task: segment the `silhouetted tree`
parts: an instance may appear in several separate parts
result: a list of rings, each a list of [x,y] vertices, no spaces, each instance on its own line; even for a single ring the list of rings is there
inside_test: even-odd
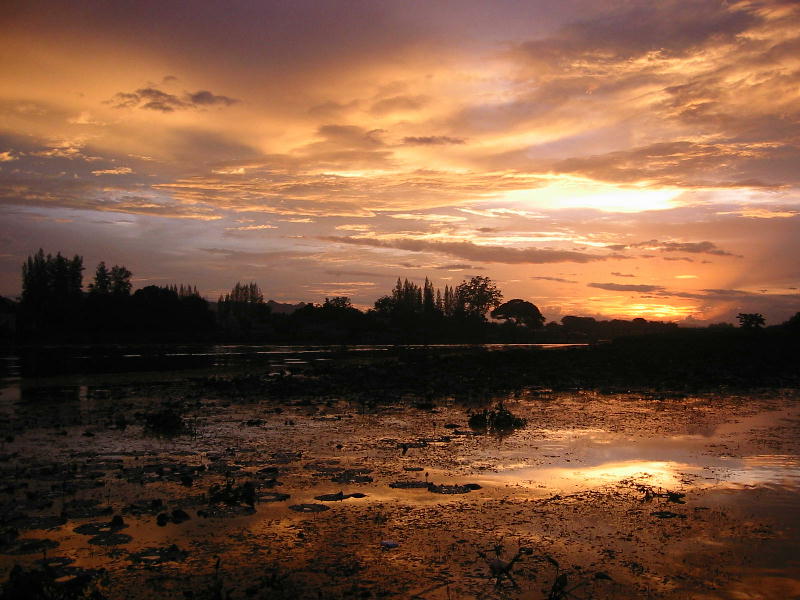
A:
[[[255,281],[245,285],[238,281],[229,293],[219,298],[217,307],[220,326],[227,335],[235,338],[252,339],[256,337],[262,338],[268,336],[271,331],[270,319],[271,309],[264,301],[263,293]]]
[[[345,296],[337,296],[329,298],[326,297],[322,308],[339,309],[348,309],[353,308],[350,298]]]
[[[532,329],[538,329],[544,326],[545,318],[534,304],[521,299],[512,299],[502,304],[491,312],[492,317],[498,319],[504,319],[512,322],[516,325],[524,325]]]
[[[20,328],[24,336],[43,337],[53,337],[65,332],[77,330],[79,326],[82,297],[82,284],[83,258],[76,254],[72,259],[68,259],[59,253],[54,257],[40,249],[37,253],[28,257],[22,268],[22,294],[20,308]]]
[[[468,281],[464,281],[456,288],[455,293],[457,304],[456,312],[461,312],[470,317],[485,320],[485,314],[491,309],[498,306],[502,299],[502,294],[490,278],[482,276],[475,276]]]
[[[746,329],[756,329],[765,326],[765,318],[759,313],[739,313],[737,316],[741,328]]]
[[[128,296],[131,294],[132,286],[130,279],[132,277],[132,273],[125,266],[115,265],[111,268],[110,277],[110,290],[113,296]]]
[[[780,326],[790,331],[800,333],[800,312],[798,312]]]
[[[94,280],[89,286],[89,290],[90,294],[96,294],[105,295],[110,293],[111,289],[111,276],[106,266],[104,261],[101,261],[96,268]]]

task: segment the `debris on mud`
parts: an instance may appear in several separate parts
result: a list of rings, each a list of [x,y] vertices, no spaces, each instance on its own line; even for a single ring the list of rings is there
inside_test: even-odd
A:
[[[493,408],[474,413],[470,415],[468,423],[473,430],[486,431],[495,433],[510,432],[514,430],[525,426],[526,420],[515,415],[501,402]]]

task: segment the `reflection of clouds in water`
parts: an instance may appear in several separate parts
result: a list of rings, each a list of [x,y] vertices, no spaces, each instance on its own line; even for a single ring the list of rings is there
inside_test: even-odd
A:
[[[540,430],[532,432],[536,440],[537,453],[526,457],[537,462],[542,466],[530,466],[531,460],[509,460],[499,473],[483,474],[484,481],[533,487],[543,487],[555,489],[587,489],[624,480],[633,480],[655,486],[729,487],[770,485],[794,489],[800,484],[800,459],[795,455],[773,455],[733,456],[708,449],[724,446],[788,417],[792,410],[761,413],[722,425],[702,424],[689,435],[644,438],[624,436],[599,429],[565,430]]]

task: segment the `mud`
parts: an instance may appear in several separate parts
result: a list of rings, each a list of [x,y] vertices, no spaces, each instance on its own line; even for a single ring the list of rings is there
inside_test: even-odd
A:
[[[433,409],[420,409],[418,399],[400,398],[370,405],[331,393],[324,398],[260,399],[201,389],[178,376],[165,381],[140,374],[137,378],[85,377],[79,385],[63,378],[9,383],[0,397],[0,581],[8,580],[15,565],[34,570],[43,563],[92,575],[92,586],[106,598],[520,598],[688,598],[707,599],[800,597],[800,393],[790,390],[692,395],[565,392],[531,389],[465,404],[446,397],[432,400]],[[518,419],[519,427],[504,431],[469,427],[470,418],[501,405]]]

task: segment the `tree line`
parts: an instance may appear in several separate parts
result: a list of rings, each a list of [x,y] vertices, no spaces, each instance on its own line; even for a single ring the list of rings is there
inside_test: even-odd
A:
[[[16,314],[16,339],[25,342],[57,341],[62,342],[237,341],[293,343],[379,343],[578,342],[611,339],[622,336],[669,332],[678,328],[676,324],[641,319],[601,321],[590,317],[570,316],[548,323],[536,305],[519,297],[504,302],[502,292],[490,278],[478,275],[455,285],[436,289],[427,277],[421,285],[400,277],[389,293],[377,299],[371,309],[363,311],[353,307],[349,297],[326,298],[322,304],[305,304],[292,312],[273,311],[257,283],[237,283],[213,304],[204,299],[194,285],[174,284],[163,286],[149,285],[133,291],[132,272],[123,265],[98,264],[88,285],[83,287],[83,257],[46,254],[41,249],[26,260],[22,267],[22,293],[18,305],[3,298],[0,315]],[[764,325],[763,315],[755,313],[739,314],[740,328],[757,330]],[[800,326],[800,312],[786,326]],[[719,324],[716,329],[734,326]]]

